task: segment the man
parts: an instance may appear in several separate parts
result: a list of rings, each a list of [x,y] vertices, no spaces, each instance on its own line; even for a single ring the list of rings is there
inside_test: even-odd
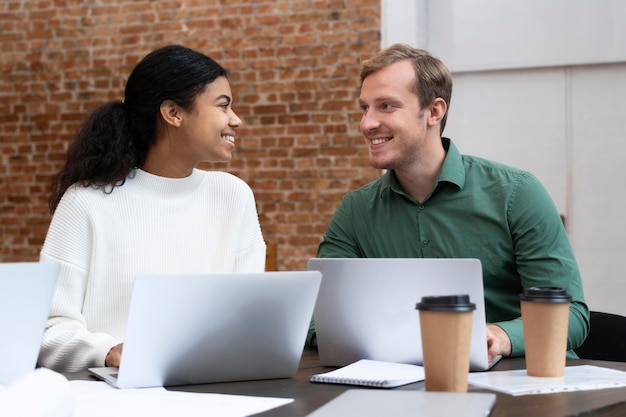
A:
[[[331,220],[318,249],[318,257],[350,258],[361,257],[397,258],[408,257],[441,258],[478,258],[482,262],[487,326],[487,341],[490,360],[497,356],[522,356],[524,352],[519,296],[523,288],[544,285],[564,287],[573,298],[570,309],[567,356],[576,357],[571,350],[582,344],[589,330],[589,312],[585,302],[578,267],[558,212],[547,191],[532,174],[479,158],[461,155],[450,139],[442,137],[452,92],[452,77],[443,63],[423,50],[397,44],[380,52],[362,64],[359,102],[363,112],[359,128],[368,146],[370,162],[373,167],[387,170],[379,179],[346,195]]]

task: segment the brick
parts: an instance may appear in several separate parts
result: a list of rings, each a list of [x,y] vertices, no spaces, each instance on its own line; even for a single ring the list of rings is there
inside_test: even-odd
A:
[[[381,173],[369,166],[367,151],[357,127],[361,115],[357,105],[359,62],[380,48],[380,0],[303,0],[248,2],[220,2],[208,0],[111,0],[91,4],[80,0],[7,0],[0,7],[0,115],[0,231],[4,244],[0,249],[0,261],[36,261],[50,220],[47,205],[50,180],[63,164],[68,143],[87,112],[105,101],[121,99],[129,71],[147,52],[167,43],[180,43],[209,54],[229,70],[235,110],[243,119],[234,160],[226,164],[200,164],[201,169],[219,169],[235,173],[250,184],[256,197],[265,238],[278,243],[278,269],[305,269],[308,258],[315,255],[321,235],[343,194],[375,178]]]

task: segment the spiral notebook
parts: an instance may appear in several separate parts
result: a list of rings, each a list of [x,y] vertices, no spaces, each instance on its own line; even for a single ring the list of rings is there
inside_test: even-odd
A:
[[[324,373],[314,375],[310,377],[310,382],[342,384],[386,388],[391,388],[425,380],[424,368],[422,366],[407,364],[363,359],[349,365]]]

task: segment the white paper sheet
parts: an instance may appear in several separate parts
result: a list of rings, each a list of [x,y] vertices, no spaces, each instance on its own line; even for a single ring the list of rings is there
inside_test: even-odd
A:
[[[68,381],[62,374],[43,368],[39,368],[6,386],[0,388],[0,416],[39,417],[71,417],[74,408],[72,392]]]
[[[128,389],[115,389],[104,382],[96,381],[70,381],[75,402],[75,408],[73,417],[134,417],[144,415],[155,417],[184,416],[188,417],[203,416],[244,417],[272,409],[293,402],[292,398],[259,397],[235,395],[170,391],[162,388]]]
[[[593,390],[626,386],[626,372],[607,368],[588,365],[566,367],[564,376],[552,378],[528,376],[526,369],[510,371],[492,371],[477,373],[469,373],[468,383],[477,386],[506,393],[514,396],[534,394],[541,394],[570,391]]]

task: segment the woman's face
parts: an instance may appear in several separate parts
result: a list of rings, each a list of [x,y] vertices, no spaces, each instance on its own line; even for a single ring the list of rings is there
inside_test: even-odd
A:
[[[183,111],[181,124],[177,134],[177,141],[181,146],[183,152],[194,166],[201,162],[226,162],[231,160],[236,138],[235,131],[241,124],[241,120],[232,109],[232,93],[228,79],[222,76],[207,85],[206,89],[196,97],[194,108],[188,112]]]

